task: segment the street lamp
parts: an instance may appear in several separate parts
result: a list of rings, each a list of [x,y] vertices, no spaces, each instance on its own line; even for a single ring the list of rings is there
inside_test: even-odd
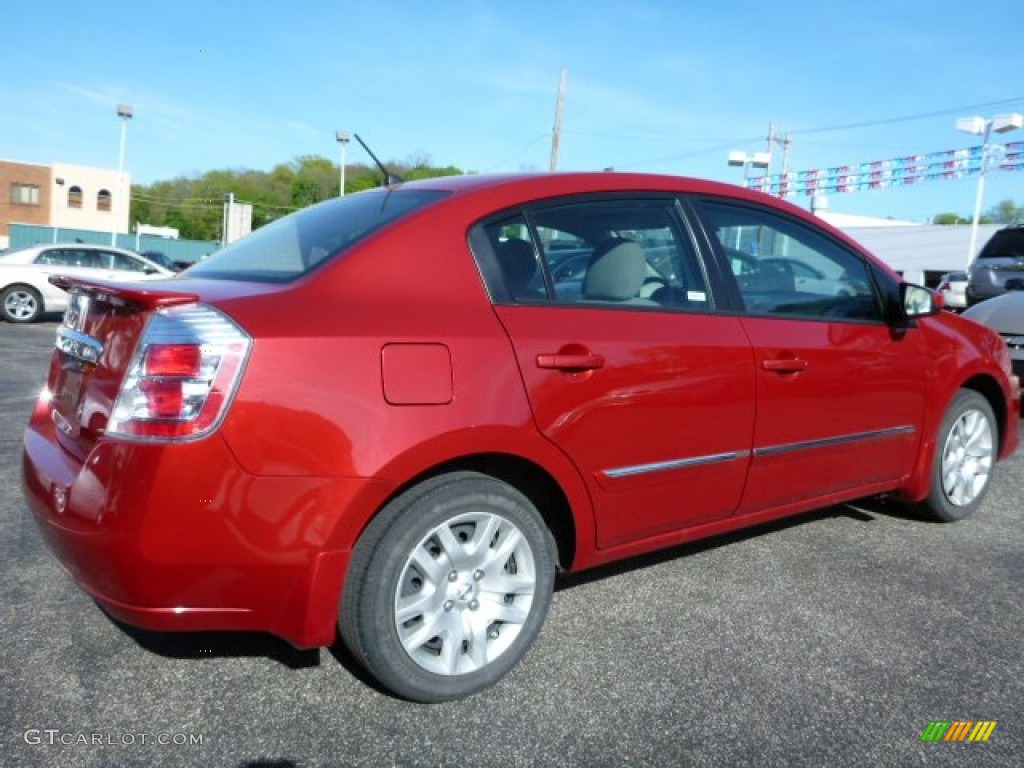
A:
[[[747,153],[739,151],[733,151],[728,154],[728,165],[734,167],[739,166],[743,166],[743,186],[746,187],[749,175],[749,169],[753,167],[761,169],[766,169],[770,167],[771,161],[771,154],[767,152],[763,152]],[[743,229],[743,225],[736,227],[735,240],[735,248],[739,250]]]
[[[1000,133],[1006,133],[1024,127],[1024,115],[1017,113],[996,116],[992,119],[987,119],[980,117],[959,118],[956,122],[956,130],[983,137],[982,151],[972,223],[971,236],[967,261],[967,266],[969,269],[976,253],[979,222],[983,198],[985,176],[990,157],[990,150],[989,141],[991,130]]]
[[[64,202],[63,197],[63,189],[65,182],[62,177],[58,177],[54,180],[59,193],[52,202],[52,207],[54,215],[54,220],[53,243],[57,243],[58,239],[60,222],[60,205]]]
[[[749,170],[751,167],[761,169],[765,169],[769,168],[771,161],[771,154],[767,152],[762,152],[748,153],[737,151],[728,153],[728,166],[743,166],[743,178],[745,186],[749,176]]]
[[[118,184],[122,188],[118,190],[117,197],[118,202],[113,211],[113,219],[111,237],[111,247],[116,245],[118,211],[121,205],[127,204],[127,196],[123,194],[124,190],[124,169],[126,134],[126,129],[128,121],[133,118],[133,109],[130,105],[117,104],[117,114],[121,121],[120,143],[118,173]],[[123,196],[126,202],[120,201]],[[127,194],[130,195],[130,187]]]
[[[336,139],[340,146],[340,170],[339,197],[344,196],[346,147],[353,136],[349,131],[339,130],[336,133]]]

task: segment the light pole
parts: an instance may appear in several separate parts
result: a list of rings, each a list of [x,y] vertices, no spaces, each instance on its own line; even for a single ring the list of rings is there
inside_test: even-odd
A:
[[[345,180],[346,147],[353,136],[349,131],[339,130],[336,133],[336,139],[340,146],[339,197],[344,196],[345,192],[344,188]]]
[[[771,164],[771,154],[767,152],[757,152],[749,154],[741,151],[733,151],[728,154],[728,165],[734,167],[743,166],[743,185],[746,189],[750,166],[761,169],[768,169]],[[739,250],[743,231],[743,226],[736,227],[735,242],[735,248]]]
[[[967,265],[968,270],[976,254],[979,222],[983,199],[985,175],[990,158],[990,150],[989,139],[991,131],[999,133],[1006,133],[1024,127],[1024,115],[1017,113],[996,116],[992,119],[977,117],[960,118],[956,122],[956,130],[983,137],[982,151],[976,193],[975,204],[972,220],[972,226]]]
[[[130,105],[120,104],[117,107],[117,114],[121,121],[120,143],[118,173],[118,183],[121,188],[117,194],[118,203],[114,211],[111,236],[111,246],[116,246],[117,225],[118,213],[121,205],[127,205],[130,194],[130,187],[127,191],[127,195],[124,194],[124,169],[127,122],[133,118],[133,109]],[[121,197],[125,198],[123,203]]]
[[[60,222],[60,205],[64,202],[63,197],[63,189],[65,182],[62,177],[58,177],[54,180],[59,192],[57,199],[53,200],[52,204],[54,216],[54,222],[53,243],[57,243],[58,239]]]
[[[749,154],[741,151],[734,151],[729,153],[728,158],[728,165],[734,167],[743,166],[743,178],[745,186],[749,176],[749,169],[752,167],[760,169],[765,169],[769,168],[771,161],[771,154],[767,152],[757,152]]]

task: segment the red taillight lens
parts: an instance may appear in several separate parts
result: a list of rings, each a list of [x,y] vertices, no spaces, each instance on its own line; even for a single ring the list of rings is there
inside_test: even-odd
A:
[[[200,347],[194,344],[154,344],[147,347],[145,359],[145,370],[147,376],[194,376],[198,374],[202,356]]]
[[[185,402],[183,382],[174,380],[159,380],[145,379],[139,382],[139,389],[144,395],[148,413],[152,418],[161,419],[176,419],[181,416]]]
[[[212,308],[201,305],[187,305],[160,310],[152,316],[144,331],[120,391],[107,426],[107,434],[150,439],[195,438],[211,432],[223,417],[240,379],[252,340],[227,317]]]

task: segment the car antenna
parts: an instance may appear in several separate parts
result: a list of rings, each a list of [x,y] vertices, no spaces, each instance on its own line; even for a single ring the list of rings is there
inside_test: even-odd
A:
[[[356,139],[373,160],[377,167],[383,172],[387,186],[397,183],[401,183],[405,181],[402,177],[389,171],[370,149],[357,133],[353,133]]]

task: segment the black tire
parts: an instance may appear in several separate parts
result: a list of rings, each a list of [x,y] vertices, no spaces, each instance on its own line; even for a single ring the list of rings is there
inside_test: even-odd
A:
[[[41,295],[33,288],[26,285],[17,284],[8,286],[0,293],[0,312],[7,321],[13,323],[30,323],[36,321],[44,311],[44,305]]]
[[[455,700],[482,691],[506,675],[533,644],[546,617],[554,584],[556,548],[551,534],[532,502],[514,488],[494,478],[474,472],[457,472],[431,479],[397,497],[383,509],[362,534],[354,550],[340,606],[339,631],[348,648],[382,686],[401,697],[427,703]]]
[[[937,433],[929,496],[918,507],[929,518],[943,522],[953,522],[967,518],[980,506],[988,489],[998,453],[998,428],[992,408],[984,397],[972,390],[960,390],[950,405]]]

